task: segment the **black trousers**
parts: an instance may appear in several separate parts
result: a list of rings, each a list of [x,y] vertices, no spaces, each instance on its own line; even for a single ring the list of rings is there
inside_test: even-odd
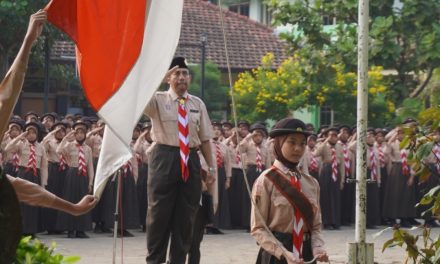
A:
[[[274,256],[270,254],[261,247],[257,259],[256,264],[287,264],[287,261],[285,259],[279,260]],[[281,242],[286,249],[291,252],[293,251],[292,234],[273,232],[276,239]],[[303,241],[303,248],[302,252],[304,261],[311,261],[313,258],[311,243],[310,239]],[[312,262],[315,264],[317,261]]]
[[[154,147],[151,153],[149,162],[148,187],[147,240],[148,254],[145,261],[150,264],[157,264],[166,262],[166,254],[169,240],[171,235],[171,242],[169,256],[170,263],[185,263],[186,256],[190,248],[192,240],[195,217],[198,211],[201,193],[200,161],[196,150],[191,150],[188,162],[189,174],[189,178],[186,183],[182,180],[182,176],[180,164],[180,151],[178,147],[173,147],[159,144]]]
[[[212,199],[211,195],[207,193],[202,193],[202,205],[199,209],[196,216],[194,225],[193,236],[191,247],[188,254],[188,259],[187,264],[199,264],[201,258],[200,247],[201,241],[202,243],[205,227],[205,225],[209,223],[213,216]]]

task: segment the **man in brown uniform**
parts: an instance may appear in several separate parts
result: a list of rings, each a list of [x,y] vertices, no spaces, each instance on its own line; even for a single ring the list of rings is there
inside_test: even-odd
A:
[[[165,262],[168,243],[171,233],[171,242],[169,256],[170,263],[184,263],[192,241],[193,227],[201,196],[200,160],[196,151],[199,147],[209,166],[208,175],[208,183],[214,181],[213,174],[215,168],[212,159],[211,145],[210,140],[213,136],[210,120],[204,103],[198,98],[187,93],[191,78],[190,73],[183,57],[173,59],[165,80],[171,85],[168,91],[155,93],[145,109],[145,114],[150,117],[152,124],[152,139],[156,143],[151,152],[149,161],[148,190],[147,235],[147,242],[148,254],[146,258],[147,263],[155,264]]]

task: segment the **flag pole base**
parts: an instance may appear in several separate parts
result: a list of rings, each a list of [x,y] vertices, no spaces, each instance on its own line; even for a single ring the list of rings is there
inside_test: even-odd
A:
[[[352,242],[354,243],[349,243],[347,244],[348,254],[348,264],[373,264],[374,262],[374,243],[358,243]]]

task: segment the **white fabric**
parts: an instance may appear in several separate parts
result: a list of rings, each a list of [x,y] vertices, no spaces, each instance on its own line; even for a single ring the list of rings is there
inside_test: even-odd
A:
[[[98,115],[103,118],[107,125],[104,132],[103,142],[96,173],[94,189],[94,194],[99,198],[105,186],[106,179],[119,169],[124,163],[130,159],[133,155],[129,146],[131,139],[133,129],[141,116],[147,104],[160,84],[167,71],[176,49],[179,40],[183,5],[183,0],[153,0],[148,2],[149,6],[143,42],[142,48],[139,58],[118,91],[109,99],[99,111]]]

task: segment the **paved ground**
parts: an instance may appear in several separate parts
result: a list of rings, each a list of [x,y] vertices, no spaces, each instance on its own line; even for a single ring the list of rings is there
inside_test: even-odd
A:
[[[259,249],[251,236],[243,231],[239,230],[228,231],[223,235],[205,235],[201,250],[202,252],[202,258],[201,263],[206,264],[220,264],[233,263],[248,264],[255,263],[256,255]],[[107,234],[96,234],[90,233],[91,239],[69,239],[64,235],[49,236],[42,234],[38,235],[38,238],[43,241],[49,243],[53,241],[57,242],[57,251],[63,254],[81,256],[81,261],[78,263],[91,264],[108,264],[112,262],[112,255],[113,241],[111,235]],[[337,231],[324,231],[324,236],[326,243],[327,250],[330,256],[331,263],[343,263],[347,260],[346,253],[347,243],[354,241],[354,228],[344,228]],[[403,249],[397,247],[381,252],[382,246],[392,235],[391,231],[388,231],[373,241],[372,234],[377,233],[379,229],[367,231],[367,241],[375,243],[375,261],[379,263],[404,263],[405,253]],[[135,237],[123,239],[124,264],[145,263],[146,245],[145,233],[143,233],[133,230]],[[120,259],[121,253],[121,239],[118,239],[117,263],[122,263]],[[440,233],[440,229],[434,229],[433,233],[434,237]]]

